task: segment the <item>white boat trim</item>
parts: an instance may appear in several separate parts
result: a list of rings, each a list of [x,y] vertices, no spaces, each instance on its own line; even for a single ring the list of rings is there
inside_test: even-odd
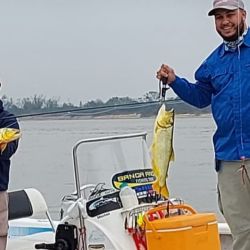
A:
[[[167,229],[155,229],[155,231],[153,230],[147,230],[145,231],[149,233],[156,232],[174,232],[183,231],[192,230],[192,227],[190,226],[181,228]]]

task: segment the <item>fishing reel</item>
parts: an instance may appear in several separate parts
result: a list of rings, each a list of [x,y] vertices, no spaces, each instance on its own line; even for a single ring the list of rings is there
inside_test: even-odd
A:
[[[56,231],[55,242],[55,243],[48,244],[44,243],[40,243],[35,245],[35,249],[41,249],[60,250],[76,250],[77,248],[78,243],[77,228],[75,225],[71,225],[71,224],[66,223],[64,224],[59,224]]]

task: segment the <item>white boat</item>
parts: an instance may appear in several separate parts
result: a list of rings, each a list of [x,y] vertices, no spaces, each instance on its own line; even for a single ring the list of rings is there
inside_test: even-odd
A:
[[[38,190],[28,189],[10,192],[10,212],[8,250],[54,249],[75,250],[131,250],[146,249],[147,240],[145,236],[150,229],[143,230],[143,237],[140,231],[135,231],[140,227],[138,218],[159,207],[172,209],[167,216],[186,216],[186,211],[184,203],[177,199],[165,200],[159,199],[151,189],[151,183],[155,180],[151,170],[146,138],[146,133],[135,133],[137,134],[120,135],[82,140],[78,141],[73,148],[74,175],[76,191],[71,194],[67,194],[62,198],[61,217],[60,221],[52,221],[44,198]],[[220,234],[221,249],[232,250],[232,241],[230,231],[226,223],[219,223],[215,221],[209,224],[217,226]],[[122,190],[120,184],[126,183],[127,191]],[[80,146],[85,150],[79,151]]]

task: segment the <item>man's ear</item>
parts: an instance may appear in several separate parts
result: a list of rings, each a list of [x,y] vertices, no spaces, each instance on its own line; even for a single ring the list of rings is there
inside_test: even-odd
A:
[[[240,10],[242,11],[242,15],[244,22],[246,19],[246,15],[247,15],[245,10]]]

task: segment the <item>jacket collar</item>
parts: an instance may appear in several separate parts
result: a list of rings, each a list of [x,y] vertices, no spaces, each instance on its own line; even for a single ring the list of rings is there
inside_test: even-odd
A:
[[[239,46],[245,45],[246,47],[250,47],[250,28],[248,28],[248,30],[245,36],[244,37],[243,43]],[[223,57],[226,53],[230,53],[230,52],[225,50],[225,47],[224,42],[221,47],[220,56],[221,57]]]

